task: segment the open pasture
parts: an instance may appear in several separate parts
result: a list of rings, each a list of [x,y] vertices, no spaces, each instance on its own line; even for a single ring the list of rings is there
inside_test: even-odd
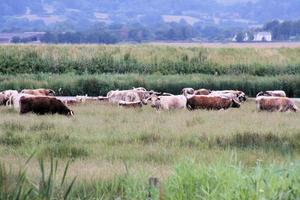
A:
[[[271,170],[281,166],[292,174],[299,170],[300,166],[295,164],[291,169],[287,166],[300,158],[300,132],[299,113],[282,113],[256,112],[255,103],[250,100],[243,104],[239,110],[233,108],[223,111],[207,111],[203,110],[191,111],[183,110],[164,112],[157,112],[148,105],[140,109],[127,109],[102,103],[76,106],[71,107],[76,115],[75,119],[56,115],[39,116],[31,114],[21,116],[16,112],[5,107],[0,108],[1,115],[0,122],[0,152],[1,160],[17,170],[35,150],[35,156],[27,165],[27,176],[36,181],[40,175],[37,159],[42,158],[46,160],[53,157],[63,163],[70,159],[72,160],[68,173],[68,179],[78,176],[70,196],[81,199],[101,196],[105,199],[115,198],[119,196],[125,199],[140,199],[146,195],[148,190],[147,181],[149,177],[158,177],[163,184],[163,196],[167,199],[183,199],[197,195],[209,198],[221,198],[220,194],[228,190],[224,195],[234,195],[229,191],[241,184],[245,187],[252,187],[249,182],[252,176],[257,178],[263,175],[256,174],[256,170]],[[282,177],[270,171],[264,173],[266,180],[271,182],[270,191],[282,192],[287,195],[285,189],[279,187]],[[223,185],[206,194],[199,191],[197,184],[205,183],[215,187],[213,180],[229,186]],[[266,186],[262,185],[249,191],[250,196],[257,193],[262,197],[269,197],[278,193],[260,194],[259,189],[266,190]],[[227,173],[231,174],[234,179],[229,183]],[[244,194],[242,188],[236,188],[237,193]],[[294,190],[295,194],[300,195],[298,190]],[[59,173],[64,173],[62,168]],[[215,176],[211,181],[210,176]],[[203,185],[203,189],[209,185]]]
[[[138,109],[126,109],[104,103],[86,104],[70,107],[75,113],[75,118],[56,115],[37,116],[33,114],[19,115],[15,110],[0,106],[0,199],[138,199],[246,199],[300,199],[300,113],[257,112],[255,102],[249,98],[238,110],[233,108],[223,111],[213,111],[199,110],[194,111],[180,110],[159,113],[148,105]],[[214,90],[235,89],[243,91],[250,97],[254,97],[259,91],[270,90],[284,90],[289,97],[300,98],[300,67],[299,46],[263,46],[255,44],[241,48],[234,46],[161,45],[153,44],[149,45],[16,45],[0,46],[0,90],[12,89],[21,90],[25,88],[51,88],[59,95],[64,96],[87,95],[92,96],[105,95],[111,90],[143,87],[157,91],[179,94],[184,87],[207,88]],[[149,177],[157,177],[160,182],[160,186],[151,186],[148,182]]]

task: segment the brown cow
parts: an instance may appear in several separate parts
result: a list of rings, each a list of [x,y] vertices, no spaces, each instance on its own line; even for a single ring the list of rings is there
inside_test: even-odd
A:
[[[189,97],[187,97],[187,105],[189,109],[205,109],[212,110],[229,109],[227,108],[232,107],[236,108],[240,107],[240,103],[234,99],[223,96],[203,95],[193,95]]]
[[[56,113],[65,115],[70,116],[74,116],[74,112],[67,107],[62,101],[57,99],[53,97],[41,96],[31,97],[27,97],[23,96],[20,100],[20,114],[24,114],[30,112],[43,115],[48,113],[50,114],[54,114]]]
[[[45,89],[42,88],[38,89],[23,89],[21,92],[21,93],[34,95],[37,96],[54,96],[55,94],[55,92],[54,91],[50,89]]]
[[[260,96],[256,98],[256,102],[257,110],[261,111],[265,110],[266,111],[276,111],[285,112],[290,110],[291,111],[296,112],[299,110],[295,104],[292,100],[286,97],[280,97],[264,96]]]

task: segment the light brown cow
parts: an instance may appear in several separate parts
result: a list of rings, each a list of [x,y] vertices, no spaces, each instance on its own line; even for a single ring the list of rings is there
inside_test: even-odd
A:
[[[37,96],[54,96],[55,94],[55,92],[54,91],[50,89],[45,89],[42,88],[38,89],[25,89],[20,92],[24,94],[29,94]]]
[[[187,108],[186,107],[187,100],[186,97],[183,95],[174,95],[172,96],[152,96],[151,99],[151,107],[153,107],[157,109],[157,110],[161,109],[164,110],[181,109]]]
[[[282,90],[275,90],[271,91],[262,91],[257,94],[256,97],[261,96],[273,96],[282,97],[286,97],[286,93]]]
[[[204,88],[196,90],[195,89],[194,95],[208,95],[212,92],[210,90],[206,89],[202,89]]]
[[[240,103],[237,100],[223,96],[203,95],[190,95],[192,96],[187,96],[187,104],[188,108],[192,110],[197,109],[203,109],[214,110],[227,109],[230,107],[238,108],[240,107]]]
[[[300,111],[292,100],[286,97],[281,97],[263,96],[258,96],[256,99],[256,104],[257,110],[262,111],[277,111],[282,112],[291,111],[295,112]]]

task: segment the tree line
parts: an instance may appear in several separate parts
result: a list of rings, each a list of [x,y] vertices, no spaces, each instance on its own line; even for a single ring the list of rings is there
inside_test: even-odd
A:
[[[51,31],[46,32],[40,39],[41,42],[48,43],[99,43],[110,44],[122,42],[136,42],[159,41],[183,41],[199,39],[206,41],[223,41],[234,36],[234,29],[225,29],[212,26],[203,26],[198,23],[191,25],[184,20],[179,22],[164,23],[163,22],[146,26],[139,23],[127,24],[110,24],[100,23],[88,30],[84,31],[69,31],[65,32]],[[11,41],[14,43],[23,43],[35,41],[37,38],[22,38],[16,37]]]
[[[277,20],[272,20],[274,21],[269,22],[264,25],[263,30],[271,32],[273,40],[299,40],[300,38],[300,20],[294,21],[285,21],[281,22]]]
[[[285,21],[281,22],[276,20],[264,24],[263,28],[246,30],[242,31],[239,29],[234,28],[226,29],[214,26],[204,26],[199,23],[196,23],[192,25],[187,23],[184,19],[179,22],[165,23],[164,22],[147,26],[139,23],[127,24],[110,24],[100,23],[88,30],[84,31],[69,31],[65,32],[51,31],[46,32],[41,38],[34,37],[26,38],[14,37],[12,40],[13,43],[22,43],[33,42],[39,40],[44,43],[95,43],[112,44],[122,42],[136,42],[159,41],[193,41],[197,40],[204,41],[231,41],[236,32],[236,41],[239,42],[245,41],[244,39],[247,32],[248,37],[248,41],[252,41],[256,32],[264,31],[268,31],[272,33],[272,41],[295,40],[293,41],[300,40],[300,20],[294,21]]]

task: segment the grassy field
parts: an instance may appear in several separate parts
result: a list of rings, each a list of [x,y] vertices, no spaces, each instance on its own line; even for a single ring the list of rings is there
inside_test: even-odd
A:
[[[18,169],[25,164],[27,158],[35,151],[34,157],[26,165],[26,188],[31,182],[39,185],[41,176],[37,160],[43,159],[48,173],[51,157],[59,161],[57,177],[63,177],[64,167],[67,160],[71,160],[66,181],[69,185],[73,178],[77,178],[68,197],[80,199],[113,199],[119,197],[123,199],[145,199],[150,195],[152,199],[158,199],[160,194],[162,199],[294,199],[300,197],[300,181],[299,177],[300,167],[300,132],[299,113],[278,113],[256,112],[254,102],[248,101],[239,109],[231,109],[224,111],[206,111],[200,110],[191,112],[184,110],[165,112],[157,112],[148,106],[141,109],[125,109],[110,105],[102,104],[83,105],[72,107],[76,115],[75,119],[62,116],[37,116],[32,114],[21,116],[14,111],[4,107],[0,108],[1,115],[0,122],[0,155],[2,164],[1,181],[16,180]],[[157,177],[161,182],[160,190],[148,186],[148,177]],[[53,198],[58,198],[68,186],[54,187],[51,194]],[[44,195],[43,190],[36,189],[29,199],[40,198]],[[11,177],[3,172],[5,162],[5,169],[11,169]],[[52,179],[53,184],[60,185],[60,180]],[[0,188],[2,196],[5,187],[0,183]]]
[[[233,75],[244,74],[263,76],[289,74],[291,75],[300,74],[300,57],[299,59],[300,48],[296,47],[292,48],[236,48],[226,47],[222,48],[204,47],[186,47],[159,45],[60,45],[8,45],[4,46],[0,46],[0,73],[5,74],[32,73],[40,72],[47,73],[64,73],[71,72],[79,74],[120,73],[161,74],[185,74],[198,73],[214,75],[216,74],[220,75],[229,74]]]
[[[231,109],[224,111],[192,111],[182,110],[167,112],[157,112],[148,106],[138,109],[125,109],[103,103],[74,106],[75,118],[55,115],[37,116],[32,114],[21,116],[15,111],[5,107],[0,107],[0,199],[173,199],[300,199],[300,132],[299,113],[278,113],[256,112],[254,101],[248,101],[239,109]],[[150,44],[150,45],[12,45],[0,46],[0,90],[44,87],[54,89],[58,95],[104,95],[111,89],[125,89],[141,86],[151,90],[178,94],[183,87],[218,89],[239,89],[251,96],[262,90],[282,89],[291,97],[300,97],[300,49],[298,45],[265,47],[255,44],[241,48],[234,46],[207,46]],[[150,177],[159,178],[160,184],[153,186],[147,182]]]

